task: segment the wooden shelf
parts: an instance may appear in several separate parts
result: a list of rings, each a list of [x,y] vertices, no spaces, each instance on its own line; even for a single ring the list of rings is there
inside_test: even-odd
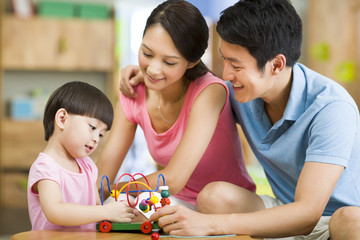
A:
[[[23,171],[25,169],[29,169],[31,165],[41,151],[43,151],[46,145],[46,142],[44,138],[44,132],[43,125],[41,121],[16,121],[9,119],[3,119],[2,124],[3,128],[1,137],[2,146],[1,157],[2,161],[1,163],[3,169],[19,169],[19,171]],[[102,148],[106,141],[107,137],[107,133],[106,133],[100,143],[100,144],[94,153],[90,157],[95,161],[97,161]]]
[[[113,21],[97,20],[66,19],[48,18],[40,18],[22,19],[10,16],[4,16],[2,51],[3,51],[3,68],[11,70],[46,70],[69,71],[112,71],[114,66],[113,56],[114,36],[114,30]]]
[[[26,168],[29,169],[31,165],[38,155],[40,151],[44,149],[46,145],[46,141],[44,139],[44,133],[43,126],[41,121],[14,121],[6,119],[2,121],[2,132],[1,139],[2,143],[1,160],[1,164],[3,168],[17,168],[22,169]]]
[[[27,206],[27,191],[26,187],[28,175],[23,172],[18,172],[20,173],[7,173],[3,174],[1,184],[1,191],[0,200],[3,206],[10,208],[26,208]]]
[[[28,70],[36,72],[47,71],[56,74],[60,72],[75,72],[96,73],[100,72],[105,74],[105,92],[112,102],[117,101],[117,81],[114,77],[114,52],[115,34],[113,20],[91,20],[44,18],[37,17],[29,19],[22,19],[3,14],[1,0],[0,7],[0,24],[2,23],[0,30],[0,97],[1,101],[0,108],[0,203],[2,207],[27,207],[25,183],[27,179],[27,172],[38,155],[46,146],[42,121],[18,121],[4,117],[4,110],[5,106],[3,93],[8,90],[4,88],[8,75],[3,76],[4,71],[21,71]],[[96,162],[106,139],[106,137],[90,157]],[[29,80],[28,83],[31,88],[44,87],[33,82]]]

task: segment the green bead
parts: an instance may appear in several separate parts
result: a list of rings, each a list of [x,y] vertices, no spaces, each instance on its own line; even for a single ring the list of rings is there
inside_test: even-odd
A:
[[[147,205],[145,205],[139,204],[139,208],[143,211],[146,211],[149,206]]]
[[[168,198],[170,194],[169,195],[169,191],[166,190],[162,190],[161,193],[161,197],[164,198]]]

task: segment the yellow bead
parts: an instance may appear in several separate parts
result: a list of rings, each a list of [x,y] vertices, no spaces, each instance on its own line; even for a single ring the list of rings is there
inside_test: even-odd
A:
[[[115,190],[112,190],[110,194],[111,197],[115,198]],[[116,198],[120,197],[119,196],[119,192],[120,191],[116,190]]]
[[[153,195],[150,199],[150,200],[153,204],[157,204],[159,201],[158,197],[154,196]]]

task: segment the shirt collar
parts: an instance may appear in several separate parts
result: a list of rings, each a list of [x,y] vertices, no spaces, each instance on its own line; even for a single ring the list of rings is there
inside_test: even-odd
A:
[[[275,140],[284,132],[302,115],[305,110],[306,96],[306,81],[304,73],[300,64],[295,64],[293,68],[292,77],[292,84],[290,93],[288,101],[282,118],[273,125],[268,118],[264,108],[264,103],[262,99],[256,99],[250,102],[250,107],[254,117],[263,124],[266,132],[267,132],[262,140],[263,143],[270,142]]]
[[[295,64],[293,68],[292,75],[292,84],[290,93],[287,105],[283,116],[282,119],[285,120],[295,121],[304,113],[306,105],[306,81],[304,73],[301,67],[301,65],[297,64]]]

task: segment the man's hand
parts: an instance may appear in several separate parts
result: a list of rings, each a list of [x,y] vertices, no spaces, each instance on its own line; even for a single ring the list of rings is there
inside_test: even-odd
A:
[[[133,86],[135,86],[144,81],[143,78],[142,72],[140,70],[139,66],[133,65],[128,65],[121,69],[119,80],[119,88],[122,93],[126,96],[133,98],[137,98],[137,94],[134,91]]]
[[[150,216],[149,221],[154,221],[158,220],[158,223],[165,233],[169,233],[170,235],[193,236],[201,236],[217,234],[213,226],[212,227],[216,215],[208,215],[202,214],[185,207],[181,205],[177,205],[173,206],[166,206],[160,209]]]

